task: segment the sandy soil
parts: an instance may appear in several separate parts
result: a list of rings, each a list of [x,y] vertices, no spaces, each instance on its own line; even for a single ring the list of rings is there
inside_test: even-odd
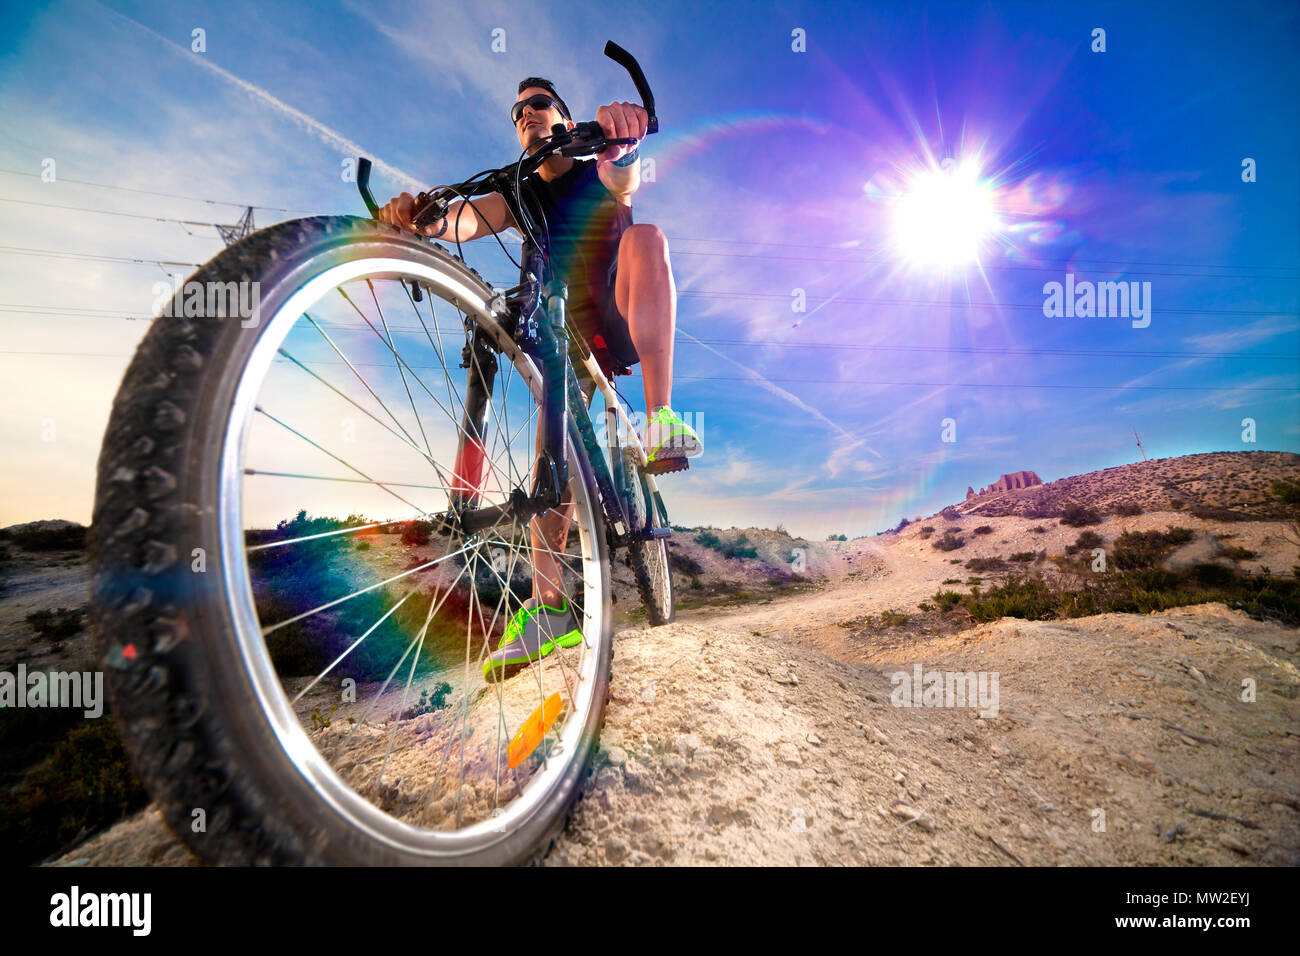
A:
[[[808,552],[808,573],[824,582],[820,589],[738,607],[691,610],[665,628],[624,628],[617,636],[613,692],[597,764],[574,819],[545,861],[549,864],[974,864],[1199,865],[1300,863],[1300,646],[1300,631],[1257,621],[1217,603],[1149,615],[1109,614],[1060,622],[1030,622],[1009,618],[950,634],[901,631],[887,639],[868,637],[853,621],[885,609],[912,612],[950,576],[964,580],[971,574],[948,561],[1033,548],[1059,554],[1080,532],[1049,519],[961,518],[964,532],[986,522],[996,529],[952,553],[937,552],[918,526],[878,538],[819,545]],[[1241,565],[1287,571],[1296,561],[1280,522],[1210,523],[1171,512],[1110,519],[1094,529],[1109,543],[1119,532],[1180,525],[1197,529],[1190,557],[1216,553],[1219,536],[1259,554]],[[193,863],[150,808],[60,858],[64,866]],[[917,664],[923,670],[998,674],[998,715],[984,719],[975,707],[897,707],[892,702],[897,671],[910,675]],[[1254,702],[1242,701],[1243,681],[1254,682]],[[938,534],[953,522],[929,519]]]

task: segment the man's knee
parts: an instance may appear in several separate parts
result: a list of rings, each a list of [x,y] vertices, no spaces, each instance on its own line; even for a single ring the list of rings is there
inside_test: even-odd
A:
[[[646,261],[657,260],[668,261],[668,245],[666,237],[658,226],[647,223],[636,223],[626,228],[620,241],[619,257],[622,262],[625,256]]]

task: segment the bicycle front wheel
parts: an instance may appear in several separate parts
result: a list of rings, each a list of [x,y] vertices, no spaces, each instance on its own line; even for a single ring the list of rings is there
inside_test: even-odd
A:
[[[527,525],[504,508],[495,524],[470,532],[440,518],[455,506],[505,506],[515,489],[529,490],[542,385],[538,370],[488,304],[493,291],[474,271],[439,246],[368,220],[334,217],[287,222],[256,233],[215,257],[181,289],[169,317],[156,319],[120,385],[101,453],[91,545],[94,619],[112,702],[133,764],[173,830],[206,860],[229,863],[408,864],[513,864],[538,859],[562,828],[581,790],[606,707],[612,652],[609,568],[605,530],[589,465],[570,450],[571,531],[545,555],[583,634],[503,682],[486,683],[482,664],[503,639],[506,623],[531,594],[535,556]],[[211,301],[232,290],[257,313],[216,316]]]

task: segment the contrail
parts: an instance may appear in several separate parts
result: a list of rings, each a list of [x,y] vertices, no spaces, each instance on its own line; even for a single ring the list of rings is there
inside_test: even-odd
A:
[[[99,3],[104,9],[133,25],[199,65],[257,98],[277,112],[313,134],[323,142],[353,156],[371,156],[373,165],[411,191],[418,191],[424,188],[425,184],[401,170],[377,158],[358,144],[312,117],[284,102],[265,90],[212,63],[205,54],[196,54],[129,17]]]
[[[759,373],[701,341],[693,336],[679,329],[677,333],[734,365],[746,373],[761,387],[814,417],[828,426],[855,447],[863,444],[863,440],[855,437],[838,424],[827,417],[821,411],[805,402],[797,396],[769,381]],[[867,450],[879,458],[880,454],[868,446]]]

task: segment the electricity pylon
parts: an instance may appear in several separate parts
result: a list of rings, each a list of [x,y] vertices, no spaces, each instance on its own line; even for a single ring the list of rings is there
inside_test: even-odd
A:
[[[246,207],[244,214],[235,225],[217,225],[216,227],[223,241],[229,246],[251,234],[255,229],[253,218],[253,207]]]

